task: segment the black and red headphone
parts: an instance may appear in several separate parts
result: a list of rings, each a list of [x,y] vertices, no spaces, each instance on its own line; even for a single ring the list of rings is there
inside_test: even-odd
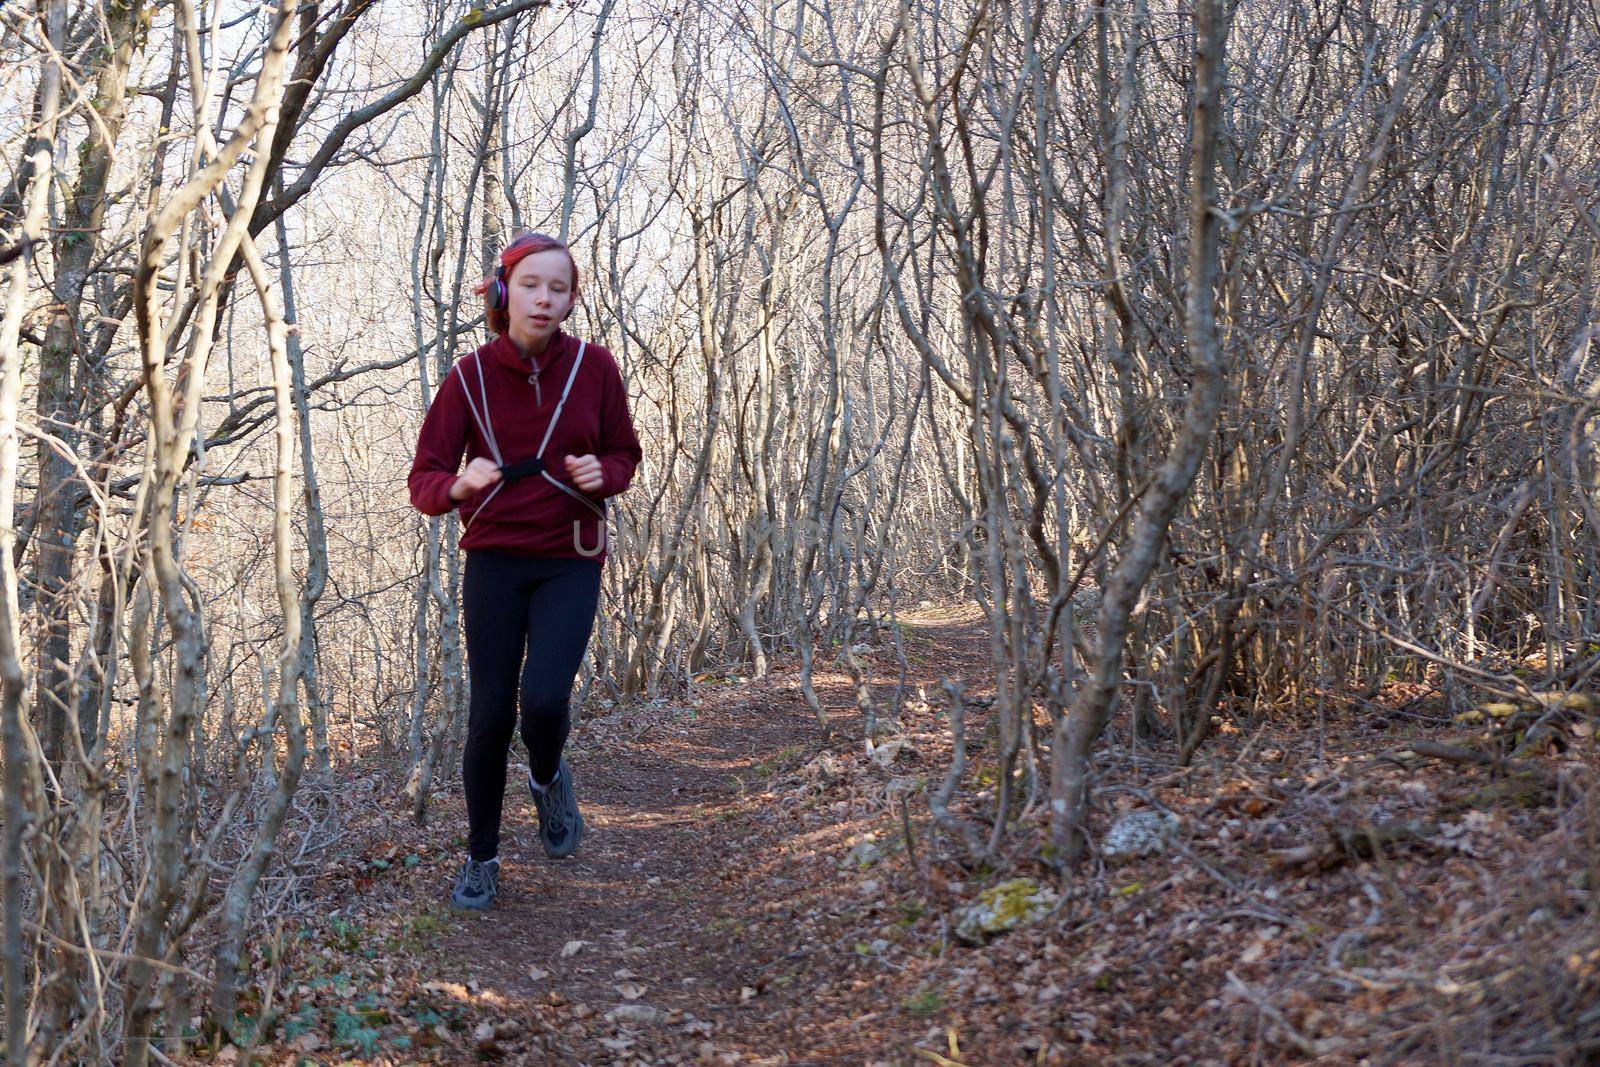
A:
[[[486,304],[490,310],[497,312],[505,309],[508,304],[508,291],[504,276],[504,265],[497,265],[494,278],[490,283],[485,292]]]

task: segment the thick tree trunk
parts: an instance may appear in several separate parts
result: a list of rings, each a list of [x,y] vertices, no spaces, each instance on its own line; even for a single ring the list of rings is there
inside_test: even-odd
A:
[[[139,0],[106,8],[105,39],[93,53],[104,58],[96,79],[95,107],[98,121],[90,122],[78,156],[77,184],[66,200],[56,263],[54,293],[57,301],[40,351],[37,408],[39,425],[71,453],[78,445],[77,427],[97,373],[84,354],[94,316],[85,316],[84,297],[92,263],[100,251],[112,159],[127,113],[127,77],[144,8]],[[69,750],[66,731],[77,712],[70,642],[70,617],[74,596],[73,567],[84,496],[73,459],[43,440],[38,445],[39,492],[35,500],[33,580],[39,637],[35,651],[34,718],[41,727],[46,755],[62,775]]]
[[[23,716],[25,688],[15,553],[16,540],[15,505],[19,452],[18,414],[22,385],[19,340],[34,255],[46,230],[48,189],[56,171],[53,150],[61,100],[62,72],[57,62],[45,62],[39,96],[38,122],[27,156],[29,179],[22,191],[24,211],[19,242],[22,250],[11,269],[0,327],[0,741],[3,745],[3,826],[0,830],[0,890],[3,894],[4,916],[0,955],[4,976],[6,1063],[26,1063],[29,995],[24,959],[22,856],[24,831],[31,820],[27,792],[37,793],[40,783],[32,731]],[[67,9],[65,0],[52,0],[46,12],[45,35],[57,55],[64,49]]]

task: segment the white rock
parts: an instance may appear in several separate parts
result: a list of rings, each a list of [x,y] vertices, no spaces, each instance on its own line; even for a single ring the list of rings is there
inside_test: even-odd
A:
[[[1124,814],[1116,820],[1106,834],[1101,846],[1103,856],[1109,862],[1119,862],[1164,852],[1176,837],[1180,823],[1175,815],[1165,811],[1142,809]]]
[[[870,837],[857,843],[841,860],[841,866],[846,868],[863,869],[870,867],[879,862],[883,856],[882,848]]]
[[[897,738],[880,743],[873,747],[870,754],[873,761],[881,767],[888,768],[903,753],[916,751],[909,741],[903,738]]]
[[[620,1025],[648,1025],[656,1022],[660,1015],[659,1010],[651,1006],[642,1004],[627,1003],[618,1006],[605,1014],[606,1020]]]
[[[1015,878],[982,891],[978,900],[956,910],[954,932],[958,939],[969,944],[980,945],[995,936],[1037,921],[1049,913],[1058,901],[1058,894],[1030,878]]]

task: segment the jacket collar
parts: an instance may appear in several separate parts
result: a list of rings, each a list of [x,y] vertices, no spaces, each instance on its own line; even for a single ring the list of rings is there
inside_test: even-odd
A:
[[[508,334],[501,334],[489,343],[490,354],[494,360],[509,369],[527,375],[532,370],[530,361],[523,356]],[[558,328],[538,360],[539,369],[542,374],[562,358],[568,346],[568,335]]]

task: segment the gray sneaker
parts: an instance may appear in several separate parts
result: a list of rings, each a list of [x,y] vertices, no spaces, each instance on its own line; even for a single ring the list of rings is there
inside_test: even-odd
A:
[[[542,790],[536,787],[530,768],[528,783],[539,818],[541,839],[546,856],[552,859],[561,859],[571,855],[578,846],[584,832],[584,821],[576,803],[570,766],[564,758],[559,763],[556,778]]]
[[[469,910],[487,910],[493,903],[498,887],[498,860],[480,862],[469,858],[464,863],[458,874],[451,896],[450,903],[455,908]]]

